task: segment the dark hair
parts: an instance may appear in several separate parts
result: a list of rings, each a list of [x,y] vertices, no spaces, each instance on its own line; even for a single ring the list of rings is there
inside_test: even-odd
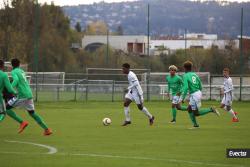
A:
[[[225,71],[230,72],[229,68],[224,68],[223,71]]]
[[[183,66],[187,71],[191,71],[192,69],[193,63],[191,61],[188,61],[184,62]]]
[[[11,60],[11,63],[14,68],[17,67],[21,66],[20,65],[20,61],[16,58],[15,58]]]
[[[2,60],[0,60],[0,68],[3,68],[4,66],[4,61]]]
[[[130,69],[130,65],[127,63],[125,63],[121,66],[128,69]]]

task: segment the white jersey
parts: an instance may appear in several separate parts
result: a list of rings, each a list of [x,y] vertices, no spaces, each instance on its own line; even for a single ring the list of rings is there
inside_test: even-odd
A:
[[[143,92],[138,79],[134,72],[130,71],[128,74],[128,79],[129,85],[128,90],[134,92],[138,93],[141,97],[143,94]]]
[[[224,91],[224,95],[221,103],[227,106],[231,106],[232,104],[233,98],[232,94],[233,86],[232,79],[230,77],[226,78],[224,76],[224,85],[223,83],[224,88],[223,86]]]
[[[224,85],[223,90],[224,88],[224,94],[230,93],[231,94],[232,94],[233,86],[232,80],[229,76],[228,78],[224,77],[224,82],[223,87]]]

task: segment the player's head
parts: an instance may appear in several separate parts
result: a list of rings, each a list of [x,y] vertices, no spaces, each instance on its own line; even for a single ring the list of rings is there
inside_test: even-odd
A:
[[[124,63],[122,66],[122,70],[124,74],[128,74],[130,70],[130,65],[128,63]]]
[[[11,60],[12,67],[15,68],[16,68],[20,66],[20,62],[19,59],[15,58]]]
[[[185,72],[189,72],[192,71],[193,63],[190,61],[186,61],[186,63],[185,61],[183,65]]]
[[[174,76],[176,72],[178,69],[175,65],[171,65],[170,67],[169,65],[169,71],[171,76]]]
[[[229,77],[230,70],[228,69],[230,68],[224,68],[223,71],[223,76],[225,77]]]
[[[2,60],[0,60],[0,69],[3,70],[4,68],[4,61]]]

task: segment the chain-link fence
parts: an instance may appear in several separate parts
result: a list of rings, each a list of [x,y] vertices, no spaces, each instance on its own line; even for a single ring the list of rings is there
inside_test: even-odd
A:
[[[41,76],[45,82],[46,80],[46,76],[39,75],[36,79],[36,75],[31,76],[31,86],[34,94],[34,98],[38,101],[122,101],[124,97],[124,88],[128,88],[128,82],[126,76],[121,74],[104,74],[106,75],[98,74],[72,74],[66,73],[65,76],[59,79],[53,79],[56,81],[54,83],[50,81],[49,83],[35,81],[41,81]],[[167,88],[167,84],[165,78],[167,73],[158,73],[158,76],[152,73],[145,73],[141,74],[137,74],[144,92],[144,98],[149,101],[156,100],[166,100]],[[200,75],[203,85],[203,99],[210,100],[221,100],[220,91],[223,85],[223,76],[214,76],[206,75],[206,73],[197,73]],[[250,100],[250,76],[231,76],[234,85],[234,89],[233,94],[234,100],[243,100],[245,101]]]

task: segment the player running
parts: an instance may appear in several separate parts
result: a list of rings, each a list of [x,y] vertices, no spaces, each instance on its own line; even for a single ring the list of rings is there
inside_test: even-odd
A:
[[[196,120],[196,116],[200,116],[205,115],[211,112],[212,113],[214,113],[219,116],[220,115],[218,111],[214,108],[212,107],[208,108],[200,109],[201,105],[202,91],[201,93],[202,88],[202,84],[200,79],[196,73],[192,72],[192,66],[193,66],[192,62],[188,61],[187,60],[184,64],[184,67],[185,73],[183,76],[183,82],[184,84],[183,89],[182,100],[184,103],[184,99],[185,99],[188,92],[190,93],[190,99],[188,108],[188,112],[191,120],[193,124],[193,128],[198,128],[199,126]]]
[[[44,129],[44,135],[51,135],[52,133],[51,129],[48,128],[48,127],[42,119],[35,111],[34,105],[32,92],[30,87],[26,78],[25,72],[20,68],[19,69],[20,63],[21,62],[17,59],[12,59],[11,62],[13,69],[11,72],[12,80],[13,78],[12,86],[17,89],[18,93],[17,97],[13,97],[13,98],[9,100],[6,106],[6,112],[8,116],[9,116],[19,123],[20,123],[20,127],[19,132],[20,133],[28,126],[28,122],[27,121],[23,121],[22,118],[17,115],[16,114],[12,109],[13,108],[18,107],[22,107],[26,109],[31,117]]]
[[[143,96],[143,92],[138,79],[136,75],[131,71],[130,70],[130,65],[127,63],[126,63],[122,65],[122,67],[123,73],[127,75],[128,77],[129,86],[126,90],[125,92],[126,92],[124,104],[125,120],[125,121],[122,126],[126,126],[130,124],[131,124],[130,111],[129,104],[134,100],[137,105],[138,109],[142,111],[149,119],[149,124],[152,125],[153,125],[154,121],[154,116],[152,116],[149,112],[146,107],[143,106],[143,100],[144,102]]]
[[[4,61],[2,60],[0,60],[0,94],[1,92],[0,97],[0,121],[2,121],[5,117],[6,112],[5,103],[3,100],[3,95],[2,93],[4,90],[5,89],[9,92],[13,93],[11,94],[16,94],[16,92],[11,85],[9,79],[8,80],[8,76],[4,71]]]
[[[182,91],[183,82],[182,78],[178,75],[176,74],[177,70],[177,67],[174,65],[170,65],[169,68],[170,75],[167,75],[166,80],[168,84],[168,92],[167,94],[168,98],[171,91],[172,95],[172,108],[171,113],[172,111],[172,117],[173,117],[170,123],[176,123],[176,120],[177,110],[187,111],[187,107],[185,106],[181,106],[180,104],[181,100],[180,96]]]
[[[223,91],[221,91],[221,95],[223,95],[223,99],[222,100],[221,105],[220,107],[224,109],[226,111],[231,114],[233,118],[232,117],[232,122],[239,122],[239,120],[236,115],[237,115],[237,112],[234,112],[232,108],[232,103],[233,99],[232,94],[233,96],[233,85],[231,77],[229,75],[230,71],[229,68],[224,68],[223,70],[224,82]]]

